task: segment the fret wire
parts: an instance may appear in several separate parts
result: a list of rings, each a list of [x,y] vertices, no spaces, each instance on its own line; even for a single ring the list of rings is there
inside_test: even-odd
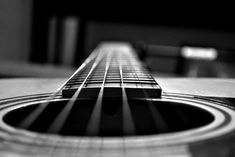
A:
[[[83,82],[77,90],[73,95],[71,99],[70,100],[61,111],[57,116],[48,129],[47,132],[53,133],[57,132],[56,133],[60,131],[64,125],[65,122],[72,108],[77,97],[80,93],[82,89],[85,84],[85,83],[88,78],[100,61],[103,54],[104,53],[98,53],[96,57],[92,67]]]
[[[130,66],[125,66],[126,68],[122,71],[126,72],[122,74],[125,75],[126,75],[124,79],[123,79],[125,83],[136,83],[136,85],[141,84],[141,85],[144,84],[156,84],[156,82],[152,79],[151,79],[148,77],[146,77],[146,75],[147,74],[143,74],[143,70],[145,73],[146,69],[145,71],[144,68],[142,66],[138,65],[137,67],[133,65],[136,65],[134,64],[130,61],[130,58],[128,58],[127,65],[132,65],[131,69]],[[144,78],[147,78],[149,79],[142,80],[144,79],[140,80],[139,78],[140,74],[141,76],[145,76]],[[128,79],[127,75],[128,76],[129,75],[132,74],[132,76]],[[135,71],[133,76],[132,70],[133,71],[134,70]],[[133,78],[134,76],[135,80]],[[131,63],[133,64],[130,64]]]
[[[134,72],[134,74],[137,79],[139,84],[140,84],[142,88],[143,90],[143,85],[140,81],[139,76],[138,76],[136,71],[134,67],[136,67],[131,63],[133,62],[129,62],[130,64],[131,66],[132,64],[132,68]]]
[[[147,80],[146,82],[146,80],[130,79],[125,79],[124,77],[123,81],[126,83],[137,83],[139,82],[145,84],[157,84],[156,82],[152,80]],[[85,84],[87,84],[100,83],[102,85],[103,80],[87,80]],[[120,79],[106,79],[106,82],[121,83]],[[67,82],[67,86],[70,86],[79,85],[83,83],[80,81],[76,81],[78,82],[68,83]]]

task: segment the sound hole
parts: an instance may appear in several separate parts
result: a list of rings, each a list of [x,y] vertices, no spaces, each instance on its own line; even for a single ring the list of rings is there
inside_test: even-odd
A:
[[[128,100],[135,130],[134,134],[128,134],[128,136],[160,134],[165,133],[169,133],[187,130],[203,126],[211,123],[214,119],[213,115],[207,111],[203,110],[203,109],[186,104],[174,102],[160,101]],[[97,134],[92,136],[110,137],[121,136],[127,136],[123,128],[123,123],[126,119],[123,118],[123,108],[122,103],[119,99],[115,100],[110,98],[111,99],[105,99],[102,104],[99,125],[98,123],[99,129]],[[86,130],[94,108],[95,100],[90,99],[77,100],[74,105],[61,130],[57,134],[67,136],[88,136]],[[51,134],[47,131],[51,124],[68,102],[64,100],[50,102],[44,110],[27,130],[40,133]],[[3,121],[8,124],[17,128],[20,122],[28,115],[37,108],[41,104],[35,103],[35,104],[20,108],[9,112],[3,117]],[[26,129],[25,127],[20,129]]]

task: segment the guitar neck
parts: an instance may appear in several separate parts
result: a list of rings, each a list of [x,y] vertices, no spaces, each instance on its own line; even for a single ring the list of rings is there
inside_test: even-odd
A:
[[[158,84],[142,63],[138,59],[137,55],[130,45],[126,43],[102,43],[95,49],[87,59],[70,78],[65,85],[62,91],[63,97],[69,98],[75,95],[80,98],[90,98],[97,97],[100,89],[104,90],[103,97],[122,97],[122,89],[126,89],[125,90],[127,97],[134,98],[157,98],[161,97],[161,89]]]

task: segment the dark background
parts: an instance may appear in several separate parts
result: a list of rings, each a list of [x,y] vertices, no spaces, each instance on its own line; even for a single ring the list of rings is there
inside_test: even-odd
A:
[[[139,41],[143,41],[148,44],[180,47],[183,45],[193,45],[209,47],[213,47],[222,50],[229,50],[233,51],[235,48],[235,25],[233,21],[233,9],[222,4],[208,3],[209,4],[191,2],[187,4],[176,2],[165,2],[157,1],[153,3],[145,2],[110,1],[105,3],[89,1],[66,0],[53,0],[47,1],[37,0],[20,2],[16,0],[9,1],[5,0],[1,0],[2,11],[0,14],[3,27],[2,30],[6,37],[2,36],[0,48],[2,47],[2,60],[8,60],[21,61],[34,64],[44,65],[48,65],[48,35],[49,31],[48,26],[52,17],[58,18],[57,31],[56,56],[52,66],[64,66],[58,57],[61,52],[61,38],[62,24],[63,20],[69,17],[76,17],[79,21],[79,25],[75,49],[74,62],[68,67],[75,68],[80,65],[86,56],[102,41],[126,41],[132,43]],[[154,71],[166,74],[177,74],[175,70],[178,65],[178,58],[157,57],[153,59],[150,55],[146,62],[151,66]],[[233,62],[222,66],[222,70],[229,69],[229,74],[233,69]],[[217,71],[217,63],[206,63],[211,68]],[[190,67],[194,61],[187,61],[187,64],[182,66]],[[12,33],[12,37],[7,35],[6,31],[3,30],[4,26],[7,31]],[[213,75],[211,76],[220,77],[225,76]],[[3,16],[7,12],[7,16]],[[208,76],[203,74],[202,76]]]

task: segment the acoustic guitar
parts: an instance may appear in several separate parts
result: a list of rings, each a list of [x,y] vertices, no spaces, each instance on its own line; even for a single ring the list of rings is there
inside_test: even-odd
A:
[[[235,132],[235,110],[232,95],[235,94],[231,88],[235,84],[232,80],[221,86],[217,83],[222,81],[206,81],[209,85],[209,92],[205,90],[200,91],[196,84],[190,88],[187,79],[183,81],[178,80],[161,79],[157,80],[147,71],[145,66],[138,58],[133,48],[127,43],[106,42],[99,45],[69,79],[41,80],[17,80],[4,80],[0,81],[1,90],[0,99],[0,156],[18,156],[22,157],[33,156],[80,156],[102,156],[178,156],[182,157],[207,156],[235,156],[234,136]],[[187,87],[188,91],[180,93],[168,89],[171,84],[180,88]],[[216,94],[212,95],[207,93],[222,93],[228,92],[222,98]],[[53,89],[62,81],[64,82],[55,90]],[[203,81],[199,81],[199,87],[203,87]]]

